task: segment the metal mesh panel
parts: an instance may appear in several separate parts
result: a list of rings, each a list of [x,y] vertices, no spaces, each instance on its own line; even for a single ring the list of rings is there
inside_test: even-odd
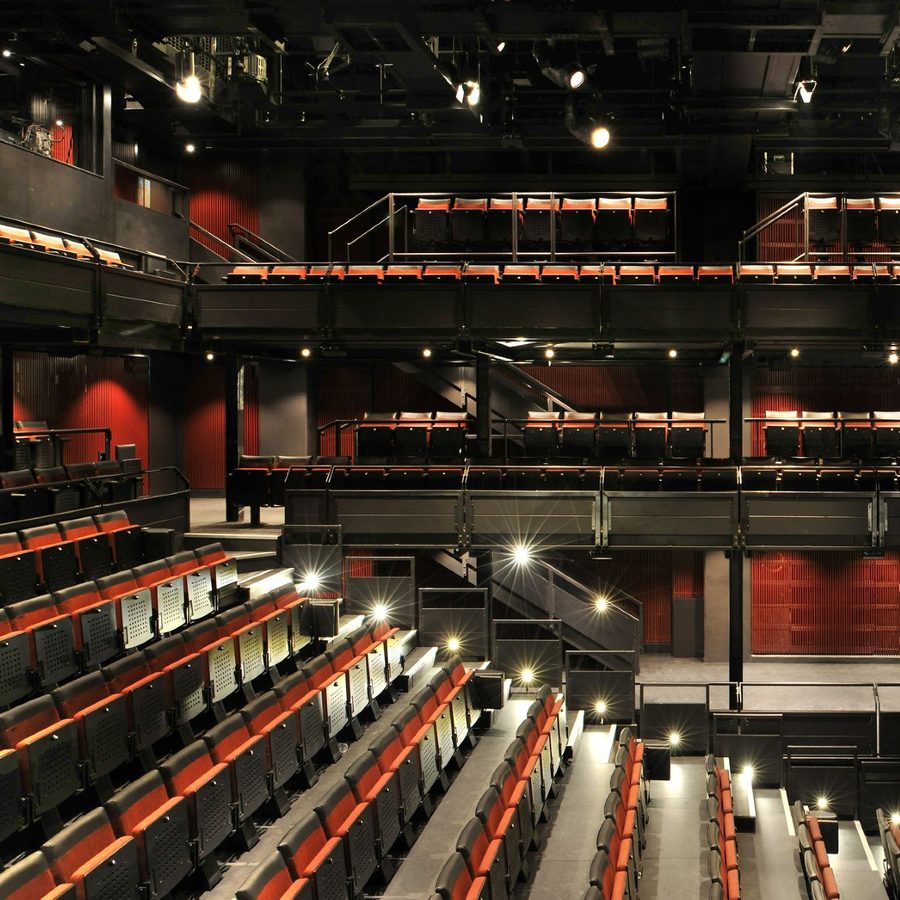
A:
[[[51,624],[34,629],[33,634],[41,685],[52,684],[69,677],[77,671],[74,655],[74,635],[71,619],[61,618]]]
[[[82,571],[85,576],[92,580],[102,577],[111,573],[113,568],[111,551],[107,537],[103,535],[79,540],[79,553]]]
[[[299,716],[301,735],[307,757],[312,757],[325,746],[324,729],[321,705],[321,694],[317,695],[302,706],[299,711]]]
[[[35,596],[36,573],[33,554],[27,553],[22,555],[0,559],[0,596],[7,604],[30,598]]]
[[[118,654],[119,645],[114,604],[109,603],[99,608],[80,613],[82,634],[86,656],[86,664],[91,665],[101,663],[111,659]]]
[[[241,679],[242,683],[248,683],[260,675],[265,671],[265,659],[262,626],[255,626],[249,630],[242,632],[239,639],[241,670]]]
[[[349,834],[350,857],[353,871],[354,881],[359,892],[378,867],[375,852],[374,810],[368,806],[359,819],[355,821],[351,827]]]
[[[418,744],[419,750],[424,790],[429,792],[438,779],[439,772],[437,764],[437,748],[431,729]]]
[[[367,669],[365,658],[352,667],[349,672],[350,680],[350,695],[351,711],[354,716],[359,714],[368,705],[369,693]]]
[[[446,765],[454,753],[454,748],[452,722],[450,710],[447,708],[441,714],[435,722],[437,733],[437,738],[442,767]]]
[[[108,707],[96,711],[85,717],[84,726],[92,777],[98,777],[107,774],[129,757],[127,738],[128,731],[126,710],[123,698],[119,698]]]
[[[320,866],[315,875],[316,891],[317,900],[346,900],[347,894],[347,886],[345,878],[345,868],[343,864],[333,864],[330,855]],[[343,849],[339,848],[334,852],[342,855]]]
[[[266,632],[266,642],[267,664],[272,667],[290,657],[290,646],[288,624],[288,617],[286,613],[280,613],[267,619],[265,624]]]
[[[151,682],[137,689],[131,693],[135,735],[136,739],[136,749],[141,750],[147,748],[154,742],[168,733],[169,729],[165,691],[162,685]]]
[[[0,705],[8,705],[28,695],[31,691],[31,686],[28,678],[29,656],[28,636],[23,633],[11,638],[7,637],[0,639]]]
[[[121,571],[133,568],[142,563],[144,557],[142,532],[140,528],[135,528],[114,532],[115,552],[117,568]]]
[[[243,820],[250,816],[266,799],[268,795],[265,756],[260,745],[254,748],[249,748],[236,759],[234,763],[239,800],[240,817]]]
[[[342,673],[333,680],[325,689],[326,699],[326,704],[331,735],[334,736],[348,724],[347,703],[346,676]]]
[[[125,649],[130,649],[146,643],[154,637],[152,595],[149,589],[143,589],[137,593],[123,598],[119,601],[123,626],[123,640]]]
[[[75,584],[77,577],[77,563],[74,544],[69,543],[43,549],[41,553],[44,584],[49,591],[56,591]]]
[[[212,590],[212,581],[209,569],[194,573],[189,573],[186,577],[188,606],[191,621],[196,621],[211,614],[214,610]]]
[[[189,721],[204,710],[206,706],[204,695],[204,680],[202,668],[198,661],[193,661],[172,669],[173,686],[176,708],[176,718],[178,725]]]
[[[165,896],[193,869],[189,849],[189,832],[186,812],[186,808],[182,805],[180,809],[176,808],[168,815],[155,820],[144,833],[144,845],[148,869],[156,895]]]
[[[215,579],[216,587],[219,591],[223,588],[237,583],[238,578],[237,565],[235,560],[230,560],[216,564],[215,569]]]
[[[451,712],[456,739],[457,744],[461,743],[467,735],[469,730],[467,718],[467,713],[464,692],[460,690],[454,697],[450,705]]]
[[[80,785],[77,763],[77,737],[74,724],[67,728],[57,730],[29,748],[29,770],[31,774],[31,786],[35,801],[35,813],[40,814],[57,805],[69,796],[73,795]]]
[[[199,852],[202,857],[219,845],[231,833],[231,799],[228,787],[228,774],[206,783],[196,794],[196,825],[199,842]]]
[[[117,853],[86,874],[84,881],[84,900],[119,900],[136,895],[135,887],[140,881],[136,852],[136,845],[132,842],[124,847]]]
[[[234,692],[238,686],[236,674],[236,655],[233,641],[229,640],[207,652],[207,658],[211,691],[211,698],[213,702],[220,700]]]
[[[181,627],[186,623],[183,586],[183,582],[180,578],[174,581],[159,585],[156,590],[157,597],[158,626],[160,634],[165,634]]]
[[[387,687],[386,664],[386,658],[384,645],[380,643],[374,648],[368,652],[367,657],[369,672],[369,677],[372,690],[372,697],[377,698]]]
[[[16,755],[12,753],[0,762],[0,840],[4,839],[16,831],[25,824],[24,812],[21,800],[22,790],[21,780]]]
[[[296,719],[293,718],[280,724],[269,732],[269,740],[271,751],[273,772],[276,787],[282,786],[285,782],[298,768],[298,762],[296,748],[297,741],[296,728]]]

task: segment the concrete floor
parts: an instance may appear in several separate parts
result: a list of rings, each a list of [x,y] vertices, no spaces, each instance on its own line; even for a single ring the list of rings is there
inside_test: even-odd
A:
[[[250,524],[250,511],[245,508],[242,520],[237,523],[226,522],[225,517],[226,506],[224,497],[202,497],[192,496],[190,501],[191,531],[210,529],[239,530],[254,530]],[[260,511],[261,531],[268,531],[279,530],[284,523],[284,508],[262,508]]]

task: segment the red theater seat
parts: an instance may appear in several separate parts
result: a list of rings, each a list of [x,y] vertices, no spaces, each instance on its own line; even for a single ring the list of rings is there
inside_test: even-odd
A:
[[[560,223],[560,242],[565,245],[578,246],[590,246],[593,242],[596,219],[596,202],[594,198],[573,198],[565,197],[562,201],[559,219]]]
[[[490,265],[468,264],[463,273],[463,280],[469,282],[480,282],[485,283],[498,284],[500,280],[500,266]]]
[[[306,266],[288,265],[274,265],[267,279],[267,284],[298,284],[302,283],[306,280],[308,271]]]
[[[693,266],[665,265],[660,265],[658,269],[658,279],[660,283],[693,283],[695,279],[694,270]]]
[[[541,270],[540,281],[551,283],[573,283],[579,281],[579,271],[577,265],[544,265]]]
[[[417,282],[422,280],[422,267],[415,265],[390,265],[385,269],[384,278],[385,281],[400,283],[407,282]]]
[[[632,228],[632,201],[630,197],[599,197],[597,203],[596,232],[598,241],[603,244],[621,244],[631,240],[633,235]]]
[[[240,265],[234,267],[225,277],[226,283],[231,284],[257,285],[264,284],[268,278],[268,267],[264,266]]]
[[[665,241],[668,236],[669,225],[668,220],[668,201],[666,197],[655,197],[651,198],[635,197],[633,219],[634,236],[637,241],[649,243],[659,243]]]
[[[703,284],[726,283],[731,284],[734,280],[734,273],[733,266],[698,266],[697,271],[697,279],[699,284]]]
[[[536,265],[506,265],[503,269],[503,278],[504,282],[536,283],[541,281],[540,267]]]
[[[487,198],[464,198],[456,197],[450,213],[450,236],[453,243],[468,246],[476,246],[484,241],[486,224],[487,204]]]
[[[776,266],[776,275],[779,284],[788,283],[811,283],[813,279],[813,266],[802,264],[780,264]]]
[[[652,284],[656,282],[656,273],[654,265],[620,265],[618,268],[618,281],[623,284]]]
[[[767,283],[771,283],[774,281],[775,269],[774,265],[764,264],[739,264],[739,277],[742,282]]]
[[[69,883],[57,884],[46,857],[41,852],[33,852],[0,874],[0,895],[6,900],[77,900],[75,885]]]
[[[427,265],[424,269],[422,277],[425,281],[444,282],[457,282],[461,280],[462,274],[462,267],[458,265]]]

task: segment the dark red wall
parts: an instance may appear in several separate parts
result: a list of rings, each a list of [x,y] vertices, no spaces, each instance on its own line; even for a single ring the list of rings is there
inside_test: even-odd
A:
[[[755,552],[752,561],[752,651],[761,654],[844,654],[849,655],[900,654],[900,551],[889,551],[883,559],[866,559],[857,554],[821,551],[793,552]]]
[[[259,183],[255,160],[239,157],[231,158],[216,156],[198,156],[187,167],[185,175],[190,192],[189,206],[191,220],[226,241],[232,242],[228,229],[228,224],[235,223],[242,225],[254,232],[259,233]],[[200,242],[220,255],[225,255],[222,246],[207,238],[199,237]]]
[[[132,357],[98,357],[83,355],[72,357],[56,357],[41,353],[16,353],[14,381],[14,418],[44,420],[53,428],[111,427],[113,444],[135,443],[139,458],[148,463],[149,421],[149,365],[147,359]],[[103,435],[74,436],[65,447],[65,462],[94,461],[103,447]]]
[[[225,434],[225,368],[217,363],[209,363],[202,359],[186,361],[184,369],[184,383],[183,406],[184,411],[185,473],[193,488],[208,489],[222,489],[224,485],[225,452],[224,448]]]
[[[562,395],[575,406],[585,411],[600,410],[610,412],[647,412],[668,410],[670,380],[673,408],[679,411],[696,412],[703,410],[703,387],[700,369],[669,366],[640,368],[621,366],[560,366],[534,365],[521,367],[524,374],[540,381]]]
[[[787,410],[864,412],[876,409],[885,410],[900,410],[900,372],[896,368],[806,367],[797,366],[781,370],[762,368],[755,369],[752,388],[751,417],[763,417],[766,410],[783,411]],[[764,455],[764,442],[762,425],[754,424],[752,439],[752,455]]]

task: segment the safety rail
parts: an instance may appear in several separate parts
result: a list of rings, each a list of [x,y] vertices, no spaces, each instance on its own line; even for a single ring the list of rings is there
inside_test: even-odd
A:
[[[64,447],[66,442],[76,435],[99,434],[104,435],[104,446],[103,453],[105,460],[110,458],[112,432],[110,428],[104,427],[87,427],[89,428],[39,429],[30,429],[14,430],[13,436],[15,440],[35,438],[49,437],[54,446],[54,465],[63,465]]]
[[[219,254],[216,250],[205,245],[207,249],[225,262],[244,262],[252,264],[258,262],[222,238],[192,220],[188,222],[190,231],[199,233],[202,237],[217,244],[220,248],[224,248],[233,258]],[[186,265],[193,273],[197,272],[202,263],[186,263]],[[208,263],[204,265],[221,265],[218,263]],[[195,239],[194,235],[190,236]],[[197,241],[202,244],[202,241]]]
[[[239,243],[243,243],[254,252],[261,256],[266,257],[263,261],[275,263],[284,262],[290,262],[290,255],[245,226],[239,223],[228,223],[228,229],[235,246]]]

